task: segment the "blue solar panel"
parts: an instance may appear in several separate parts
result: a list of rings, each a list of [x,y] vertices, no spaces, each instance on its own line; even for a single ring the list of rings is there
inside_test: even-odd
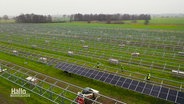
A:
[[[95,71],[93,70],[89,70],[86,75],[86,77],[88,77]]]
[[[81,73],[86,69],[82,67],[78,67],[80,68],[78,72],[76,73],[80,72],[79,75],[81,75]]]
[[[132,81],[132,85],[137,85],[138,83],[138,81],[134,80]]]
[[[169,92],[169,96],[170,95],[176,96],[177,92],[178,91],[172,90],[170,90]]]
[[[169,89],[167,88],[162,87],[160,91],[159,97],[163,99],[166,99],[168,94]]]
[[[74,72],[76,69],[75,70],[76,66],[72,65],[72,67],[68,70],[70,73],[74,73]]]
[[[176,96],[170,95],[169,94],[167,100],[174,102],[175,102],[176,98]]]
[[[152,90],[151,95],[157,97],[160,89],[160,86],[158,86],[154,85]]]
[[[125,83],[129,83],[133,80],[130,79],[126,79]]]
[[[94,71],[89,77],[93,79],[96,75],[97,75],[98,71],[95,71],[94,69]]]
[[[110,83],[114,85],[115,84],[116,84],[120,77],[118,76],[114,76],[114,77],[111,81]]]
[[[143,92],[144,94],[148,94],[149,95],[153,86],[154,85],[148,84],[146,84]]]
[[[72,65],[69,66],[65,69],[69,72],[74,72],[72,71],[76,68]]]
[[[149,84],[146,84],[145,88],[150,89],[152,89],[153,85]]]
[[[99,80],[102,76],[104,73],[103,72],[99,72],[95,77],[96,80]]]
[[[178,97],[176,102],[179,104],[184,104],[184,98],[180,97]]]
[[[151,93],[151,95],[157,97],[158,95],[158,91],[154,91],[154,89]]]
[[[132,80],[130,79],[126,79],[122,86],[122,87],[127,88],[129,87],[130,83]]]
[[[76,74],[80,75],[82,72],[83,71],[79,69],[76,73]]]
[[[59,68],[60,64],[62,67],[61,63],[62,64],[60,61],[59,63],[56,63],[58,64],[54,67]]]
[[[136,91],[141,92],[142,92],[145,85],[145,83],[141,82],[139,82],[138,87],[137,85]]]
[[[106,78],[105,82],[108,83],[110,83],[112,79],[110,78]]]
[[[162,87],[160,91],[162,93],[168,93],[169,89],[167,88]]]
[[[136,86],[137,85],[133,85],[131,84],[129,88],[129,89],[134,90],[135,90]]]
[[[109,74],[109,75],[105,81],[105,82],[110,83],[112,79],[114,76],[113,74]]]
[[[85,76],[88,71],[87,69],[84,69],[82,73],[80,74],[83,76]]]
[[[160,86],[158,86],[154,85],[152,90],[155,91],[159,91],[160,90]]]
[[[108,73],[104,73],[102,77],[100,79],[101,81],[105,81],[109,74]]]
[[[116,85],[121,87],[125,80],[125,78],[121,77],[120,78]]]
[[[184,98],[184,92],[178,92],[178,97]]]
[[[71,73],[75,73],[75,75],[78,70],[79,70],[78,67],[73,67],[74,70],[71,71]]]
[[[66,69],[68,65],[69,64],[62,64],[64,65],[60,65],[59,68],[63,70],[67,70]]]
[[[165,99],[166,99],[167,95],[167,93],[160,93],[159,96],[160,98]]]

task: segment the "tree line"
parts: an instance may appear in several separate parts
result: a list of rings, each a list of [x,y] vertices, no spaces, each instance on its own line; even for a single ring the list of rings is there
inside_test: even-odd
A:
[[[126,14],[81,14],[80,13],[72,15],[73,20],[76,21],[113,21],[128,20],[150,20],[151,18],[151,16],[147,14],[134,15]]]
[[[46,16],[42,15],[32,14],[22,14],[16,17],[15,18],[16,22],[21,23],[48,23],[52,22],[52,18],[51,15]]]
[[[0,21],[2,18],[4,20],[8,20],[9,19],[8,15],[4,15],[3,17],[0,17]]]

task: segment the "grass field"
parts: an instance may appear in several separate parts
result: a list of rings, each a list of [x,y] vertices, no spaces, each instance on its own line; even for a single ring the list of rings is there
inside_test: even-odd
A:
[[[175,18],[173,17],[168,18],[170,17],[166,18],[167,17],[163,18],[158,18],[157,17],[153,18],[150,22],[152,24],[169,24],[173,25],[171,24],[176,25],[183,25],[184,23],[184,18],[182,17]]]
[[[95,68],[97,62],[101,62],[100,70],[118,74],[133,79],[140,80],[144,80],[147,74],[151,73],[152,77],[151,82],[166,85],[175,86],[177,90],[183,90],[184,82],[183,78],[174,76],[172,75],[171,70],[179,70],[184,71],[184,57],[179,55],[178,52],[183,52],[184,39],[183,34],[184,27],[183,18],[153,18],[148,25],[144,25],[142,20],[137,22],[139,23],[115,24],[92,23],[90,24],[83,22],[61,23],[35,24],[16,24],[12,23],[4,24],[6,23],[0,24],[0,59],[8,61],[19,65],[39,72],[82,87],[90,86],[91,87],[99,90],[102,94],[130,104],[158,104],[162,103],[168,104],[169,102],[124,89],[109,85],[98,81],[75,75],[70,76],[55,68],[38,62],[38,57],[35,55],[42,55],[49,58],[56,58],[69,63],[74,63],[78,65],[85,65],[85,67]],[[1,78],[0,87],[5,90],[0,91],[3,100],[2,104],[7,104],[10,102],[19,102],[23,104],[46,103],[50,103],[34,94],[30,98],[23,98],[13,99],[8,96],[10,91],[10,88],[14,85]],[[114,58],[120,61],[118,65],[109,64],[108,58]],[[134,52],[139,52],[141,56],[135,57],[130,55]],[[68,56],[67,51],[74,51],[74,56]],[[11,50],[16,50],[21,53],[16,56]],[[123,71],[119,70],[122,64],[126,70]],[[87,45],[90,48],[82,48]],[[34,55],[26,56],[28,53]],[[23,63],[28,62],[28,65]],[[126,45],[122,47],[119,45]]]

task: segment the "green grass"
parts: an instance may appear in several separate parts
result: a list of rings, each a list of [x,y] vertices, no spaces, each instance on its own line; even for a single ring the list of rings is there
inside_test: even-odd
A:
[[[166,18],[165,16],[165,18],[161,18],[160,16],[160,18],[156,17],[155,18],[153,17],[150,21],[151,24],[159,24],[172,25],[184,25],[184,17],[176,17],[174,18],[175,17],[170,17]]]
[[[173,25],[169,24],[154,24],[153,22],[153,25],[150,20],[150,22],[151,24],[147,25],[142,24],[144,23],[127,24],[112,24],[96,23],[91,23],[89,24],[85,22],[80,22],[64,23],[57,23],[49,24],[47,25],[57,26],[59,27],[63,25],[68,26],[72,26],[88,28],[101,28],[101,27],[116,29],[114,28],[131,29],[140,29],[155,30],[171,30],[169,31],[174,30],[183,31],[184,29],[183,23],[182,25],[174,24]]]
[[[0,23],[15,23],[15,20],[11,19],[7,20],[0,19]]]

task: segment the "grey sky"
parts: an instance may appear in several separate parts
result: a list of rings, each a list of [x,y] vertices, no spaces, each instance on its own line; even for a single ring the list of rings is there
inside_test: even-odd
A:
[[[147,13],[151,14],[170,13],[184,13],[184,0],[0,0],[0,14],[1,16],[5,14],[10,15],[18,15],[22,13],[28,13],[45,14],[45,15],[49,14],[53,15],[64,14],[83,13],[127,13],[134,14]]]

